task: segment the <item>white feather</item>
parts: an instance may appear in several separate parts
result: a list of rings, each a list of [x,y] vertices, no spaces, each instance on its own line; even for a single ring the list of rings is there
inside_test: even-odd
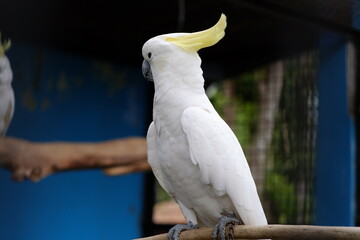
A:
[[[184,110],[181,119],[182,126],[187,137],[190,150],[199,166],[202,177],[205,184],[210,184],[218,196],[228,195],[240,216],[245,224],[258,225],[265,225],[267,223],[257,192],[250,170],[242,149],[237,139],[232,131],[226,123],[221,119],[217,113],[206,111],[198,107],[190,107]]]
[[[9,60],[5,55],[0,58],[0,136],[4,136],[6,133],[13,116],[15,104],[14,93],[11,85],[13,76]]]

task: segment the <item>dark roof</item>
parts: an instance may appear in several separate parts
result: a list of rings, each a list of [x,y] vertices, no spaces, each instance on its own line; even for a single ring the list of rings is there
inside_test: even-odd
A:
[[[329,29],[353,36],[357,35],[358,31],[355,26],[360,25],[359,20],[354,14],[359,6],[353,5],[351,0],[338,1],[330,0],[299,0],[295,1],[281,0],[201,0],[187,1],[183,0],[175,1],[164,0],[144,1],[120,1],[98,0],[79,1],[61,0],[35,0],[31,1],[13,0],[1,0],[0,5],[0,30],[6,38],[10,37],[15,42],[28,43],[106,60],[140,65],[142,60],[141,51],[142,44],[151,37],[165,33],[181,31],[189,32],[202,30],[214,25],[222,12],[228,16],[228,25],[225,38],[217,45],[209,49],[201,50],[201,55],[204,61],[213,62],[224,67],[228,75],[237,72],[258,66],[273,60],[291,55],[304,50],[316,47],[318,40],[318,34],[321,29]]]

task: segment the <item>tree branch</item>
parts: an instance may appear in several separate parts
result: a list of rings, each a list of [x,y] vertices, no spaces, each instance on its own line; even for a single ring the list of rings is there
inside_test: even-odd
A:
[[[274,239],[301,240],[351,240],[360,239],[360,227],[330,227],[320,226],[298,225],[275,225],[257,226],[239,225],[235,227],[234,234],[235,239],[254,239],[269,238]],[[207,240],[211,239],[213,229],[209,228],[198,229],[185,231],[180,235],[180,240],[189,240],[193,239],[202,240]],[[167,234],[162,234],[154,236],[138,239],[139,240],[167,240]]]
[[[123,174],[138,171],[150,170],[150,168],[147,162],[146,143],[145,138],[131,138],[119,139],[97,143],[66,143],[62,142],[44,143],[36,143],[9,137],[0,139],[0,166],[8,169],[13,172],[13,179],[20,181],[25,179],[29,179],[33,181],[38,181],[51,174],[61,171],[80,169],[99,168],[103,168],[105,173],[112,175],[117,174]]]

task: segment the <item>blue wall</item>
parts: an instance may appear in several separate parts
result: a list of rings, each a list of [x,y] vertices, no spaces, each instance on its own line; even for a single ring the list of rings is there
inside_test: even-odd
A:
[[[16,97],[16,106],[14,118],[7,135],[34,141],[48,142],[55,141],[100,141],[131,136],[143,136],[146,128],[146,84],[141,75],[140,67],[122,66],[38,48],[15,44],[7,54],[11,62],[14,75],[13,85]],[[140,224],[143,194],[143,173],[114,177],[108,177],[99,170],[88,170],[65,172],[50,176],[37,183],[27,182],[16,183],[11,180],[11,173],[0,169],[0,237],[5,240],[32,240],[109,239],[127,239],[139,237],[141,233]]]
[[[318,91],[319,91],[318,144],[318,158],[316,174],[316,221],[318,225],[343,226],[353,226],[355,222],[355,173],[356,169],[355,165],[356,161],[355,150],[355,131],[354,123],[349,110],[348,85],[348,40],[343,36],[333,33],[325,32],[321,34],[320,45],[320,59],[319,82]]]

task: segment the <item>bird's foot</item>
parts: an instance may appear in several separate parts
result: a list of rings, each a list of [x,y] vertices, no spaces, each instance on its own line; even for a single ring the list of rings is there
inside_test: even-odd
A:
[[[241,220],[240,220],[233,215],[225,215],[219,219],[219,221],[215,227],[212,234],[212,239],[215,240],[216,240],[219,235],[220,240],[234,239],[234,226],[237,225],[241,224]]]
[[[180,233],[183,231],[193,229],[195,229],[199,227],[191,222],[191,221],[187,223],[189,224],[177,224],[169,230],[168,235],[168,239],[171,240],[179,240]]]

